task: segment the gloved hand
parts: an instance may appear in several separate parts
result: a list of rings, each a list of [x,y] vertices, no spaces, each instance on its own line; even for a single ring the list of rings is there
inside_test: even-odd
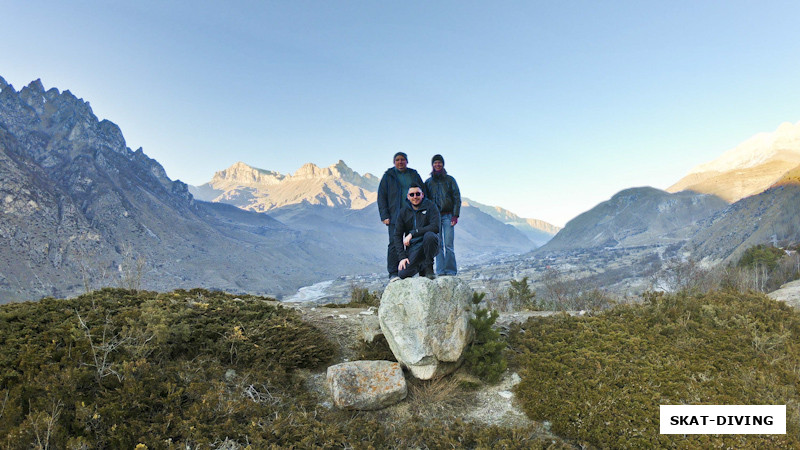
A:
[[[458,222],[458,218],[457,216],[453,216],[451,219],[451,226],[455,226]]]

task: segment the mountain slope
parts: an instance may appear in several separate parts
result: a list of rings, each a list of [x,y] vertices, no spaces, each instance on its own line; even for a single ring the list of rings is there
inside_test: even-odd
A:
[[[773,133],[761,133],[751,138],[712,161],[696,166],[683,178],[666,190],[670,193],[685,190],[716,195],[730,202],[734,202],[745,197],[762,192],[770,187],[788,171],[800,164],[800,121],[796,124],[783,123]]]
[[[799,174],[796,170],[793,176],[771,188],[759,194],[742,199],[712,217],[692,239],[687,247],[697,259],[704,258],[708,263],[735,262],[747,248],[760,244],[790,245],[800,242],[800,217],[797,213],[800,203],[800,184],[791,179]]]
[[[791,185],[800,185],[800,165],[799,165],[785,173],[776,183],[771,186],[772,187],[784,186]]]
[[[672,244],[684,242],[694,234],[701,221],[727,206],[726,202],[716,196],[683,192],[672,194],[650,187],[641,187],[623,190],[613,196],[610,200],[603,202],[572,220],[549,242],[536,252],[540,253],[584,249],[599,249]]]
[[[132,283],[150,289],[166,290],[181,287],[202,287],[276,295],[294,292],[298,287],[345,274],[371,272],[381,267],[375,258],[352,251],[328,238],[314,239],[311,234],[291,229],[267,216],[226,206],[195,201],[184,183],[170,180],[159,163],[142,153],[127,148],[120,128],[108,120],[98,121],[88,104],[67,91],[45,90],[39,79],[18,92],[0,78],[0,176],[0,302],[54,296],[72,295],[91,287]]]
[[[561,228],[541,220],[522,218],[511,212],[500,207],[486,205],[464,197],[462,201],[463,206],[472,206],[501,222],[513,226],[523,232],[532,242],[538,246],[543,245],[551,239]]]

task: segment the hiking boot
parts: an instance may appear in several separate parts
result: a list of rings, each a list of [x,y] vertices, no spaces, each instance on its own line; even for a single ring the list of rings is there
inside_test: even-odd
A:
[[[434,271],[428,271],[424,276],[429,279],[432,280],[436,279],[436,275],[432,272]]]

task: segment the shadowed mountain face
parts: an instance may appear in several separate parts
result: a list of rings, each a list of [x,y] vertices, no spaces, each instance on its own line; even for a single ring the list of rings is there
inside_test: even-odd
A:
[[[769,243],[783,246],[800,242],[800,184],[792,180],[790,174],[789,179],[778,183],[773,187],[757,195],[751,196],[738,201],[708,220],[692,239],[687,248],[699,259],[703,258],[712,263],[737,261],[746,249],[755,245]]]
[[[671,245],[684,242],[691,238],[703,221],[727,206],[726,202],[716,196],[684,192],[672,194],[650,187],[643,187],[624,190],[567,223],[565,227],[548,243],[536,252],[540,253],[566,251],[577,249],[598,249],[661,245]]]
[[[298,287],[344,274],[370,272],[381,269],[379,258],[340,246],[332,236],[292,229],[271,217],[223,205],[194,201],[185,183],[170,180],[160,164],[143,153],[127,148],[120,129],[108,120],[98,121],[88,104],[67,91],[45,90],[38,79],[18,92],[0,78],[0,261],[0,302],[39,298],[46,295],[64,296],[105,285],[127,285],[160,290],[201,287],[277,295],[294,292]]]

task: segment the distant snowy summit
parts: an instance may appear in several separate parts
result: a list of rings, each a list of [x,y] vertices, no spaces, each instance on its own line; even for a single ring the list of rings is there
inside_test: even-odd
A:
[[[716,195],[730,202],[762,192],[776,183],[788,172],[800,165],[800,122],[793,124],[787,122],[780,125],[774,132],[757,134],[714,160],[694,167],[686,176],[667,189],[668,193],[686,190]]]

